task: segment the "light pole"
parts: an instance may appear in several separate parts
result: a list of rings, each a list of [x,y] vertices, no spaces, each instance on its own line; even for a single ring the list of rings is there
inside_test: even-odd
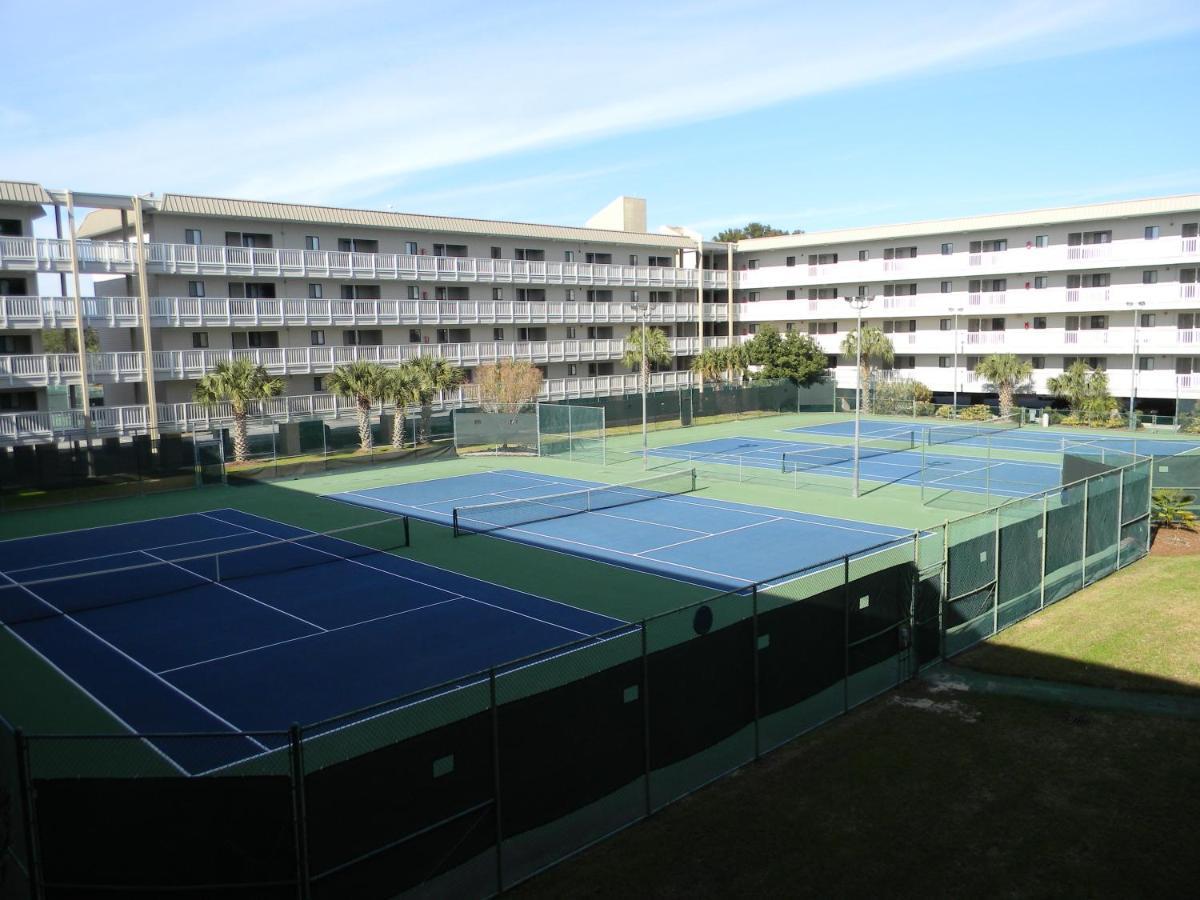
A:
[[[1131,365],[1130,408],[1129,416],[1131,430],[1136,429],[1136,413],[1135,409],[1137,394],[1137,374],[1139,361],[1138,356],[1138,330],[1140,314],[1138,308],[1146,306],[1145,301],[1126,301],[1125,305],[1133,310],[1133,349]]]
[[[952,417],[956,417],[957,413],[958,373],[959,330],[958,321],[959,314],[964,311],[962,307],[958,307],[949,309],[953,314],[953,374]]]
[[[643,470],[648,467],[647,406],[647,375],[646,352],[646,322],[645,315],[647,311],[647,305],[639,301],[631,304],[638,312],[638,318],[640,330],[641,363],[639,371],[641,384],[642,404],[642,442]]]
[[[861,296],[848,297],[842,298],[856,310],[857,320],[856,347],[856,394],[853,461],[853,498],[859,498],[860,464],[860,446],[861,412],[863,391],[862,378],[862,311],[871,303],[873,298]]]

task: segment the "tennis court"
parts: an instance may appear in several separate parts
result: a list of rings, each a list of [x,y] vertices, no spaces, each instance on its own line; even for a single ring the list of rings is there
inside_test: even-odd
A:
[[[831,559],[912,537],[913,531],[849,520],[705,498],[696,494],[691,470],[670,472],[625,485],[610,485],[512,470],[495,471],[330,495],[334,499],[454,527],[468,536],[476,532],[723,590],[736,589]],[[464,541],[463,552],[474,552]]]
[[[864,480],[886,484],[903,484],[917,487],[933,485],[964,492],[1011,497],[1025,496],[1055,486],[1061,479],[1061,466],[1047,463],[993,459],[986,461],[977,457],[939,455],[921,447],[919,433],[914,430],[897,431],[894,425],[886,436],[862,440],[859,476]],[[806,473],[844,478],[854,477],[853,444],[775,440],[745,436],[724,438],[653,448],[649,452],[651,456],[700,464],[716,464],[750,470],[760,469],[796,476]]]
[[[322,535],[238,510],[223,509],[0,542],[0,624],[134,732],[164,735],[148,741],[176,769],[192,774],[220,768],[281,746],[291,723],[313,723],[620,627],[618,620],[387,553],[407,542],[407,521],[394,516]],[[235,731],[276,733],[198,739],[180,735]]]
[[[1200,439],[1105,435],[1058,430],[1038,426],[1006,427],[987,422],[975,423],[966,422],[939,424],[925,422],[887,421],[864,419],[861,423],[861,435],[865,438],[885,437],[898,432],[914,431],[919,441],[932,446],[948,443],[971,447],[1016,450],[1049,453],[1060,453],[1082,444],[1101,449],[1151,456],[1168,456],[1200,450]],[[853,419],[838,422],[787,429],[791,433],[851,437],[855,434]]]

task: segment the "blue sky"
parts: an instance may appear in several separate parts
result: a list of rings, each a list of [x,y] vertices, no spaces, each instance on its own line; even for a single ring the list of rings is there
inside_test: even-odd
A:
[[[1200,3],[1171,0],[978,4],[891,1],[817,5],[769,0],[571,4],[545,2],[402,4],[364,0],[163,4],[27,3],[0,0],[0,32],[56,36],[53,47],[38,39],[9,42],[9,86],[0,96],[0,176],[79,190],[200,193],[577,224],[621,192],[648,198],[651,226],[683,223],[706,234],[751,219],[807,230],[1200,190],[1200,124],[1194,92],[1200,81]]]

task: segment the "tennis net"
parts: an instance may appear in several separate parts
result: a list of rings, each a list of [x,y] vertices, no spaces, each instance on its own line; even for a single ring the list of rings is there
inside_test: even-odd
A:
[[[628,483],[608,485],[556,494],[457,507],[452,512],[454,533],[456,537],[474,533],[484,533],[591,512],[615,508],[695,491],[697,486],[695,469],[683,469],[666,472]]]
[[[1007,431],[1019,429],[1021,425],[1019,418],[1015,414],[986,421],[931,427],[926,433],[926,444],[931,445],[963,441]]]
[[[855,452],[853,443],[846,445],[827,445],[806,449],[785,452],[782,457],[782,471],[786,474],[852,461]],[[917,445],[914,431],[896,432],[890,436],[859,440],[859,459],[882,456],[914,449]]]
[[[410,546],[408,517],[392,517],[324,532],[277,538],[247,532],[204,540],[209,546],[223,545],[226,549],[195,555],[194,550],[199,542],[164,546],[11,570],[0,576],[0,624],[13,625],[79,613],[170,595],[213,584],[224,584],[260,576],[267,576],[370,556]]]

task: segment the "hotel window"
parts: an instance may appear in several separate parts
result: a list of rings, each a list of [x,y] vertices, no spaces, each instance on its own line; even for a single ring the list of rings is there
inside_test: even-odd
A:
[[[948,318],[943,318],[939,320],[939,331],[950,331],[951,329],[952,320]]]
[[[748,302],[757,302],[759,299],[759,292],[755,291],[747,292],[747,298]]]
[[[324,392],[323,377],[319,376],[315,376],[313,379],[313,391],[316,393]]]
[[[900,284],[885,284],[883,292],[885,297],[898,296],[915,296],[917,293],[917,283],[902,283]]]
[[[951,357],[947,356],[938,356],[938,364],[939,368],[951,368]]]
[[[611,362],[594,363],[588,363],[588,371],[589,377],[596,377],[611,376],[614,372],[614,364]]]
[[[378,240],[374,239],[352,238],[338,238],[338,250],[344,252],[365,253],[369,253],[373,254],[378,253]]]
[[[1142,283],[1147,285],[1152,284],[1156,284],[1158,281],[1158,270],[1144,270],[1142,273]]]
[[[501,327],[494,327],[493,330],[493,341],[504,341],[504,329]]]
[[[200,245],[202,242],[202,234],[200,229],[185,229],[185,243],[192,245]]]
[[[494,287],[492,290],[492,300],[496,301],[504,299],[503,288],[498,287]]]
[[[326,342],[324,330],[310,330],[310,346],[324,346]]]
[[[518,340],[523,341],[535,341],[539,342],[547,340],[547,328],[540,326],[536,327],[518,327]]]
[[[893,365],[895,369],[915,369],[916,365],[915,356],[911,355],[895,355]]]
[[[490,246],[490,258],[494,260],[498,260],[502,258],[502,248],[498,246]]]
[[[837,333],[837,321],[832,322],[808,322],[808,334],[813,335],[821,334],[824,335]]]
[[[409,343],[421,343],[422,341],[421,333],[419,329],[409,329]]]
[[[659,291],[649,291],[649,302],[654,303],[667,303],[672,301],[672,295],[670,291],[661,290]]]
[[[808,294],[809,300],[816,300],[837,299],[838,295],[836,286],[826,288],[810,288]]]
[[[1146,226],[1144,229],[1144,240],[1157,240],[1160,235],[1160,227],[1156,225],[1151,226]]]
[[[672,267],[672,261],[670,257],[664,256],[648,256],[647,265],[653,267]]]
[[[1041,275],[1034,277],[1033,284],[1034,289],[1045,289],[1048,285],[1048,276]]]
[[[205,286],[203,281],[188,281],[188,297],[201,298],[205,296]]]
[[[1047,317],[1043,316],[1035,316],[1033,319],[1033,328],[1036,330],[1043,330],[1047,329]]]
[[[1141,313],[1139,323],[1141,327],[1146,327],[1153,328],[1156,324],[1156,313]]]
[[[952,255],[954,246],[952,242],[941,243],[940,247],[941,255],[945,256],[948,255]]]
[[[545,260],[545,251],[541,249],[527,248],[517,248],[514,252],[516,260],[527,261],[535,261],[540,262]]]
[[[575,260],[575,254],[573,250],[564,250],[564,261],[568,263],[573,263]]]
[[[884,260],[899,259],[909,259],[916,258],[918,249],[914,246],[903,247],[887,248],[884,251]]]
[[[861,262],[869,260],[869,250],[858,250],[858,260]]]
[[[404,244],[404,253],[408,255],[418,255],[418,244],[414,241],[406,241]]]
[[[976,254],[984,252],[1002,252],[1007,250],[1007,239],[995,239],[984,241],[974,241],[970,242],[969,249],[970,253]]]
[[[1153,371],[1155,368],[1155,359],[1151,356],[1143,356],[1139,358],[1139,371]]]
[[[1038,370],[1045,369],[1046,365],[1046,358],[1043,356],[1033,356],[1031,359],[1031,365],[1033,369]]]
[[[585,262],[589,264],[604,265],[608,265],[612,264],[612,254],[600,252],[585,252]]]
[[[787,289],[785,293],[785,299],[790,300],[796,300],[796,289]]]
[[[1103,244],[1111,243],[1112,237],[1112,233],[1110,229],[1104,231],[1076,232],[1068,234],[1068,246]]]
[[[788,267],[794,267],[796,263],[796,256],[788,256],[785,260],[785,265]]]
[[[639,265],[639,258],[637,254],[629,254],[629,266],[635,266]]]
[[[321,284],[317,283],[308,283],[308,297],[311,299],[321,299],[323,295],[323,288]]]
[[[196,349],[207,349],[209,346],[209,334],[206,332],[192,332],[192,347]]]
[[[759,260],[757,259],[749,259],[747,262],[747,268],[750,270],[758,270]]]
[[[899,333],[907,333],[916,331],[916,320],[884,320],[882,329],[884,334]]]
[[[758,323],[750,323],[747,327],[747,334],[753,335],[757,333]]]
[[[639,291],[635,290],[630,290],[630,302],[635,303],[639,302]]]
[[[838,263],[838,253],[824,253],[822,254],[810,254],[808,260],[808,265],[829,265]]]
[[[572,377],[576,376],[577,372],[577,364],[572,363],[567,365],[567,373],[568,377]]]
[[[944,280],[940,282],[940,292],[944,294],[951,293],[953,292],[953,281]]]
[[[416,300],[420,298],[419,287],[415,285],[409,285],[406,289],[406,297],[410,300]]]
[[[613,326],[588,326],[587,333],[588,340],[613,340]]]
[[[1034,239],[1034,248],[1045,248],[1049,246],[1049,236],[1044,234],[1042,235],[1036,235]]]
[[[311,251],[319,251],[319,236],[305,236],[305,249]]]
[[[576,338],[576,326],[566,326],[566,339],[571,340]]]

